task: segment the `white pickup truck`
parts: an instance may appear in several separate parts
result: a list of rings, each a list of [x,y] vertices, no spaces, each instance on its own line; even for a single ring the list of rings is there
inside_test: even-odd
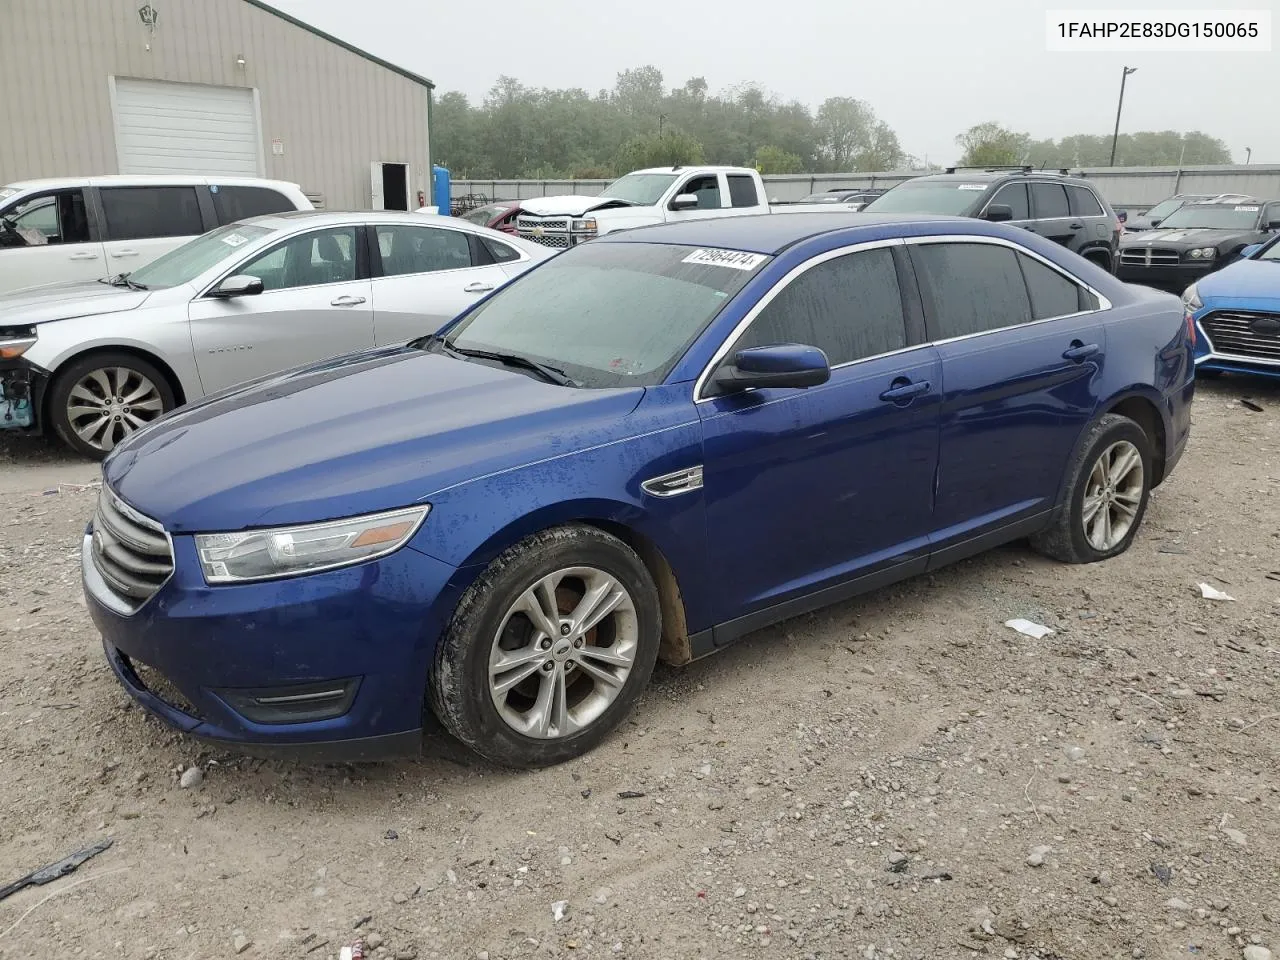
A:
[[[639,170],[628,174],[610,184],[597,196],[556,196],[523,200],[516,225],[518,236],[550,247],[565,248],[610,232],[666,222],[718,217],[788,212],[851,212],[845,204],[795,203],[770,207],[759,172],[749,168],[720,166],[677,166]]]

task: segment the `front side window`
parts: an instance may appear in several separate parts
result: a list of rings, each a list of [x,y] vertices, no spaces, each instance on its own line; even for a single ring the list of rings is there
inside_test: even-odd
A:
[[[159,187],[118,187],[102,188],[100,192],[106,226],[107,240],[114,241],[200,235],[204,230],[195,188],[185,186]]]
[[[620,200],[633,205],[650,206],[658,203],[666,191],[676,180],[676,174],[649,174],[637,173],[624,176],[610,184],[598,195],[602,198]]]
[[[1161,229],[1170,228],[1186,228],[1252,230],[1257,226],[1262,205],[1256,203],[1229,203],[1225,204],[1191,203],[1185,205],[1164,219],[1160,225]]]
[[[294,210],[295,206],[285,195],[273,189],[265,187],[230,185],[211,185],[210,189],[217,218],[219,223],[226,224],[249,218]]]
[[[819,263],[797,277],[760,312],[733,350],[787,343],[796,343],[821,348],[833,366],[902,349],[906,344],[905,320],[896,270],[889,249],[873,249],[852,253]]]
[[[447,336],[449,346],[519,355],[557,368],[588,389],[660,384],[695,339],[770,258],[761,254],[703,250],[682,246],[617,242],[593,242],[576,246],[513,281],[467,314]],[[732,266],[721,262],[729,256]]]
[[[1030,186],[1035,215],[1039,219],[1045,219],[1066,218],[1070,216],[1070,211],[1067,196],[1065,190],[1061,184],[1051,183],[1034,183]]]
[[[1032,312],[1027,289],[1014,251],[1002,245],[958,242],[954,243],[925,243],[913,245],[912,256],[921,279],[921,288],[926,302],[931,339],[939,341],[1013,326],[1031,321]]]
[[[722,205],[718,176],[714,175],[693,177],[679,189],[679,195],[691,194],[697,197],[698,202],[696,209],[720,209]]]
[[[262,226],[242,224],[218,228],[177,247],[130,274],[129,280],[151,289],[168,288],[191,282],[233,255],[246,245],[269,235],[274,231]]]
[[[17,202],[0,214],[0,247],[20,247],[89,242],[88,222],[82,189],[70,189],[39,194]]]
[[[759,200],[755,182],[750,176],[737,174],[729,174],[727,178],[731,204],[734,208],[753,207],[759,205]]]
[[[269,291],[353,281],[357,278],[356,249],[356,227],[338,227],[304,234],[291,238],[236,269],[234,273],[256,277],[263,282],[264,291]]]
[[[460,231],[431,227],[377,225],[375,229],[385,277],[467,268],[473,265],[468,237]]]
[[[1026,183],[1012,183],[1001,188],[992,199],[991,204],[1007,204],[1012,210],[1012,221],[1024,221],[1030,219],[1030,215]]]

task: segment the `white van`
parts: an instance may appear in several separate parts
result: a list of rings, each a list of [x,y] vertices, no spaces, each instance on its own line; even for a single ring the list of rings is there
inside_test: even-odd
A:
[[[215,227],[253,216],[314,208],[297,184],[263,179],[168,176],[107,176],[90,178],[35,180],[0,186],[0,293],[57,282],[91,280],[135,270],[162,254]]]

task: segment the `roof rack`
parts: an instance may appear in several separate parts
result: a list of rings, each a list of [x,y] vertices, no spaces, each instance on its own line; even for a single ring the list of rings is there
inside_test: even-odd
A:
[[[953,174],[962,170],[975,170],[985,172],[1009,171],[1028,172],[1032,172],[1034,168],[1030,165],[1026,164],[1017,164],[1013,165],[988,165],[958,166],[947,167],[944,171],[948,174]]]

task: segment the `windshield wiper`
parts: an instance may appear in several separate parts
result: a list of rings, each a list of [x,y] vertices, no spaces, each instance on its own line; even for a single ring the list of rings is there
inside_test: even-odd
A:
[[[579,387],[579,383],[568,376],[560,369],[519,354],[458,347],[441,338],[440,343],[443,350],[454,355],[470,358],[496,361],[515,367],[519,367],[536,373],[545,380],[560,386]]]
[[[140,291],[150,289],[146,286],[135,282],[129,279],[129,273],[121,273],[109,278],[99,278],[98,282],[120,287],[121,286]]]

